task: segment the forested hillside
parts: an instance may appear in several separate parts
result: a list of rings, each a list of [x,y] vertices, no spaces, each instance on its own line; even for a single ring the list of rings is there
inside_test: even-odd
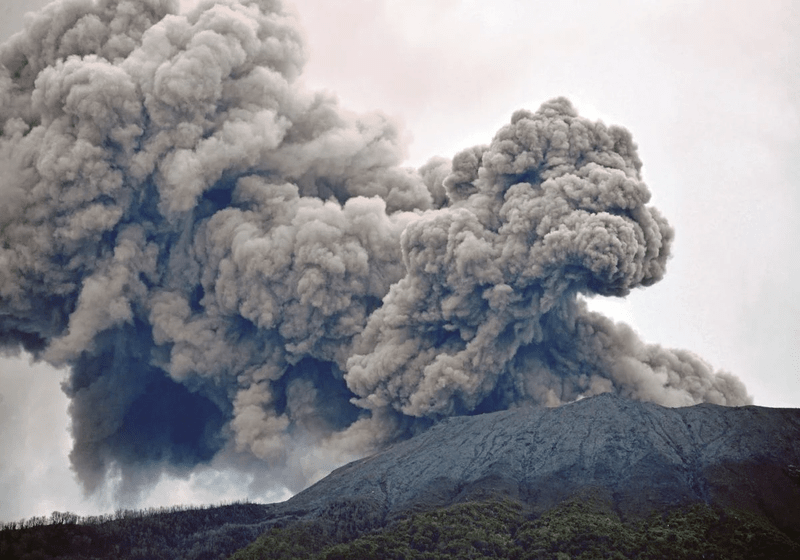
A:
[[[36,517],[18,522],[6,523],[0,533],[0,558],[39,560],[54,558],[81,560],[106,558],[133,559],[182,559],[205,560],[224,558],[251,542],[265,530],[271,506],[246,503],[237,503],[216,507],[186,509],[178,508],[139,511],[121,510],[111,515],[81,518],[73,514],[55,512],[51,517]]]
[[[27,521],[25,527],[0,531],[0,558],[28,560],[61,559],[170,559],[297,560],[390,559],[418,560],[473,559],[663,559],[794,559],[800,555],[800,540],[779,530],[768,518],[753,513],[698,504],[652,513],[647,518],[623,520],[606,500],[588,494],[566,501],[538,516],[523,504],[506,498],[463,503],[428,511],[410,512],[391,520],[383,520],[368,503],[333,503],[318,517],[308,520],[269,520],[269,506],[241,504],[194,510],[146,512],[125,511],[106,518],[79,519],[66,513]]]
[[[800,556],[800,546],[763,517],[742,511],[726,510],[698,504],[665,512],[655,512],[645,519],[626,523],[610,508],[593,499],[577,499],[565,502],[540,516],[527,516],[521,503],[506,500],[467,503],[409,515],[379,530],[343,542],[334,534],[325,533],[325,522],[315,521],[301,523],[285,529],[273,529],[250,546],[234,555],[231,560],[285,560],[294,559],[335,560],[394,559],[415,560],[476,559],[654,559],[788,559]]]

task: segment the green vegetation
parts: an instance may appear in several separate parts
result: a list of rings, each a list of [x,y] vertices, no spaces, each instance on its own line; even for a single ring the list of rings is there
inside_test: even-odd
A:
[[[508,501],[473,502],[408,516],[380,529],[351,540],[339,539],[324,533],[321,521],[304,522],[284,529],[273,529],[246,548],[233,555],[230,560],[257,560],[309,559],[318,560],[373,559],[433,560],[456,559],[659,559],[707,559],[800,558],[800,547],[763,518],[749,513],[715,509],[705,505],[697,505],[675,510],[663,515],[655,514],[643,521],[625,524],[611,509],[591,500],[575,500],[563,504],[534,519],[525,516],[521,505]]]
[[[700,504],[651,515],[646,520],[622,521],[610,505],[590,496],[567,501],[539,516],[530,515],[522,504],[504,499],[464,503],[429,511],[415,512],[387,522],[380,504],[363,499],[330,503],[315,518],[298,521],[304,512],[282,512],[282,518],[271,518],[272,507],[244,503],[211,508],[138,511],[119,511],[114,515],[86,518],[63,512],[5,525],[0,533],[0,559],[42,560],[52,558],[83,560],[106,558],[123,559],[193,559],[272,560],[309,559],[313,560],[378,559],[427,560],[464,559],[560,560],[573,559],[765,559],[800,558],[800,544],[781,532],[765,518],[754,513],[720,509]]]
[[[297,524],[286,529],[273,529],[246,548],[233,555],[231,560],[310,558],[318,559],[405,558],[497,558],[506,556],[476,556],[470,553],[473,549],[482,550],[488,554],[503,553],[513,542],[512,533],[521,520],[520,506],[514,503],[497,501],[465,504],[410,515],[387,526],[349,541],[346,535],[326,535],[324,518]]]
[[[141,511],[121,510],[111,515],[95,516],[81,518],[74,514],[54,512],[50,517],[40,517],[4,524],[0,533],[0,559],[41,560],[52,558],[83,560],[106,558],[133,559],[178,559],[215,560],[224,558],[251,542],[267,528],[262,522],[269,511],[268,506],[244,503],[216,507],[187,509],[183,508],[166,508]]]

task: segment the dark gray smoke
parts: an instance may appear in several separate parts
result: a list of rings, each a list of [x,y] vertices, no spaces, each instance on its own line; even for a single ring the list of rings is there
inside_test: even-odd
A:
[[[665,220],[651,207],[634,142],[626,130],[581,119],[567,100],[555,99],[534,112],[518,111],[488,145],[467,149],[450,161],[437,157],[418,170],[400,167],[403,146],[398,128],[381,114],[357,115],[341,109],[332,95],[305,91],[296,83],[305,57],[296,23],[277,1],[206,1],[184,16],[167,0],[66,0],[46,7],[0,49],[0,189],[0,341],[7,351],[28,350],[39,359],[72,368],[64,389],[71,400],[74,468],[87,491],[96,490],[112,472],[135,485],[155,472],[186,472],[221,455],[235,463],[262,459],[280,483],[302,487],[319,456],[333,461],[370,451],[447,415],[479,413],[532,402],[551,406],[608,390],[670,406],[708,401],[736,405],[750,400],[738,379],[717,372],[691,353],[644,344],[631,329],[588,311],[579,294],[623,295],[662,279],[673,233]]]

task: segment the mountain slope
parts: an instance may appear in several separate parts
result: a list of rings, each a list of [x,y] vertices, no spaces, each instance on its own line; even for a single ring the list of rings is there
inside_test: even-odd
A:
[[[447,532],[467,525],[460,518],[471,517],[474,527],[465,533],[464,550],[495,541],[474,535],[505,535],[495,552],[539,549],[576,556],[576,550],[593,557],[594,551],[626,551],[636,558],[664,557],[663,552],[674,545],[673,558],[701,558],[701,540],[706,548],[749,558],[758,550],[778,551],[764,557],[796,557],[800,533],[800,409],[732,408],[708,404],[672,409],[604,394],[557,408],[521,408],[478,416],[449,418],[411,439],[344,466],[284,503],[264,505],[249,504],[155,515],[139,515],[91,524],[55,525],[0,531],[0,558],[220,558],[263,534],[253,546],[243,549],[237,558],[261,558],[266,549],[272,558],[319,557],[364,557],[364,550],[406,550],[405,535],[421,531],[439,535],[429,543],[417,543],[417,553],[439,551],[446,557],[464,557]],[[503,516],[503,528],[489,530]]]
[[[273,529],[232,556],[230,560],[381,560],[390,559],[417,560],[496,560],[596,560],[600,558],[638,560],[696,560],[707,559],[744,560],[796,560],[800,555],[800,544],[791,540],[761,516],[739,511],[714,508],[701,503],[651,515],[635,522],[624,522],[604,505],[586,496],[567,501],[536,517],[526,516],[521,505],[510,500],[473,501],[418,513],[407,514],[379,529],[362,533],[352,540],[326,533],[320,520],[299,523],[285,529]]]
[[[698,502],[743,509],[766,515],[779,527],[796,535],[800,534],[800,410],[763,408],[752,406],[733,408],[706,404],[684,408],[669,408],[633,401],[608,393],[553,409],[521,408],[479,416],[448,418],[420,435],[365,459],[348,464],[286,502],[279,509],[296,514],[316,512],[336,501],[360,501],[371,504],[389,518],[406,511],[430,508],[484,497],[505,496],[521,501],[535,512],[541,512],[585,490],[607,497],[623,518],[647,515],[650,511]]]

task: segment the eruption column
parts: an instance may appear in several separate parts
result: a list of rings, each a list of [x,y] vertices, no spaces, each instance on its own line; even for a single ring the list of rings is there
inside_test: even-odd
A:
[[[642,343],[631,329],[588,311],[579,294],[623,295],[662,279],[674,232],[649,202],[635,145],[626,129],[583,120],[565,98],[548,101],[536,112],[518,111],[487,146],[469,147],[450,161],[436,157],[417,171],[403,167],[402,133],[385,115],[347,113],[330,94],[305,91],[297,82],[305,58],[297,26],[278,1],[205,1],[183,16],[171,1],[67,0],[48,5],[0,49],[0,190],[0,344],[10,352],[24,348],[37,358],[72,369],[64,388],[69,397],[74,443],[71,460],[86,490],[93,491],[114,471],[133,489],[154,472],[184,473],[220,457],[239,465],[257,457],[276,481],[298,489],[316,474],[315,459],[363,454],[448,415],[481,413],[527,402],[554,405],[607,390],[668,405],[750,402],[742,384],[687,352]]]

